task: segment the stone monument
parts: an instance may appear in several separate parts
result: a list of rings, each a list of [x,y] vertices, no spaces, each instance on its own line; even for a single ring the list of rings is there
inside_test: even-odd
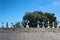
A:
[[[2,28],[4,28],[4,22],[2,22]]]
[[[37,21],[37,28],[41,27],[39,25],[39,23],[41,22]]]
[[[49,24],[49,20],[48,23],[48,28],[50,28]]]
[[[43,25],[43,29],[44,27],[44,21],[42,23]]]
[[[57,27],[58,28],[59,28],[58,24]]]
[[[29,27],[28,23],[30,22],[27,22],[26,28],[30,28]]]
[[[53,26],[52,28],[56,28],[54,26],[54,22],[52,22]]]
[[[6,28],[8,28],[8,22],[6,22]]]
[[[58,24],[60,23],[58,21],[57,23],[57,28],[59,28]]]

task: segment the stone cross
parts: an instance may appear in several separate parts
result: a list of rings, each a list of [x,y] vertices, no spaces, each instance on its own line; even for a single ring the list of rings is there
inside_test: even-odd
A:
[[[58,28],[59,28],[58,24],[57,27]]]
[[[59,28],[58,23],[60,22],[57,22],[57,28]]]
[[[49,24],[49,20],[48,23],[48,28],[50,28]]]
[[[37,21],[37,28],[41,27],[39,25],[39,23],[41,22]]]
[[[43,25],[43,29],[44,27],[44,21],[42,23]]]
[[[58,28],[59,28],[58,24],[57,27]]]
[[[8,28],[8,22],[6,22],[6,28]]]
[[[28,21],[26,27],[27,28],[29,28]]]
[[[54,26],[54,22],[52,22],[53,26],[52,28],[56,28]]]
[[[26,28],[29,28],[29,25],[27,23]]]
[[[4,22],[2,22],[2,28],[4,28]]]

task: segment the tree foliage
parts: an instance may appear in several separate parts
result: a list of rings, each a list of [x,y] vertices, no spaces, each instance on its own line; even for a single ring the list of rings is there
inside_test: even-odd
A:
[[[50,23],[49,24],[51,28],[52,26],[52,22],[54,22],[56,28],[57,24],[57,21],[54,13],[43,12],[39,11],[35,11],[33,12],[26,12],[24,16],[23,17],[23,24],[25,27],[28,21],[30,22],[28,23],[30,27],[37,27],[37,21],[41,21],[40,22],[39,24],[41,28],[42,26],[42,22],[44,21],[45,22],[44,26],[45,24],[45,27],[47,27],[48,19]]]
[[[12,26],[15,28],[21,28],[20,22],[17,22],[17,23]]]

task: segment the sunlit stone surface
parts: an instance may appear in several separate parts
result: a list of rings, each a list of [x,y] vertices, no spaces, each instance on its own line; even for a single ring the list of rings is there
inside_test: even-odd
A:
[[[58,28],[59,29],[55,28],[54,29],[52,28],[45,28],[47,29],[39,28],[26,28],[28,29],[24,28],[22,29],[0,29],[0,40],[60,40],[60,29]]]

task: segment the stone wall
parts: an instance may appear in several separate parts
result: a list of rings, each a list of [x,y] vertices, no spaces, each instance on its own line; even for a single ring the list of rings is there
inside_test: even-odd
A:
[[[22,29],[14,28],[8,28],[10,29],[7,28],[5,29],[0,29],[0,40],[60,40],[60,29],[58,28],[20,28]]]

